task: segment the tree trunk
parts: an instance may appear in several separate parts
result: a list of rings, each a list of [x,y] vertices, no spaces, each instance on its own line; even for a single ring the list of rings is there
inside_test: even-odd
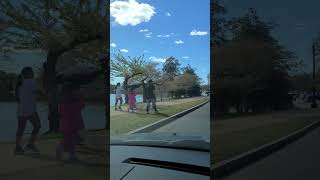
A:
[[[140,82],[142,83],[142,89],[143,99],[143,103],[146,103],[147,102],[146,95],[145,96],[146,89],[144,80]]]
[[[129,77],[125,77],[125,79],[123,83],[123,87],[125,92],[125,104],[128,104],[128,83]]]
[[[49,113],[48,111],[49,128],[49,132],[58,132],[59,126],[59,122],[58,101],[58,90],[56,80],[56,65],[59,55],[51,52],[48,52],[45,75],[44,74],[45,82],[45,88],[48,99],[48,105]]]
[[[105,128],[106,130],[110,130],[110,110],[109,106],[111,106],[110,103],[109,98],[110,100],[110,88],[109,83],[110,85],[110,79],[108,78],[110,74],[110,69],[108,68],[109,66],[110,61],[109,56],[110,58],[109,51],[108,53],[105,59],[107,60],[103,61],[102,59],[102,64],[103,70],[105,70],[104,74],[105,82],[104,86],[105,88],[105,92],[109,92],[108,93],[105,97],[104,95],[105,114],[106,121],[105,122]],[[109,139],[108,137],[107,139]]]

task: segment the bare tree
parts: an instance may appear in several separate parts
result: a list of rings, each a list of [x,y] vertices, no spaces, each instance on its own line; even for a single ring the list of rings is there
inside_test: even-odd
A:
[[[14,2],[9,0],[0,0],[0,10],[2,14],[1,22],[5,22],[5,30],[1,32],[2,40],[9,49],[27,49],[31,50],[40,49],[46,52],[47,56],[47,60],[43,66],[44,72],[43,81],[48,100],[49,110],[49,131],[54,132],[58,130],[58,92],[56,78],[56,65],[62,55],[72,50],[79,49],[79,52],[89,47],[82,45],[89,44],[94,53],[87,54],[82,52],[82,59],[89,59],[98,55],[104,64],[109,56],[103,56],[104,52],[105,33],[108,34],[109,29],[103,27],[108,22],[105,14],[101,13],[106,5],[103,0],[92,1],[88,0],[18,0]]]
[[[123,86],[125,91],[126,97],[126,101],[124,102],[128,103],[128,96],[127,96],[129,85],[128,86],[129,80],[136,78],[138,77],[136,76],[142,76],[146,70],[148,66],[148,63],[144,60],[144,56],[133,57],[129,57],[127,58],[120,54],[114,54],[113,58],[111,60],[110,68],[111,72],[110,72],[112,77],[123,77],[124,79]]]

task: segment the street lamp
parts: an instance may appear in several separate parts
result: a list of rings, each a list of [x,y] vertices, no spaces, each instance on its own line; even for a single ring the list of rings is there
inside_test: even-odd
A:
[[[312,46],[313,62],[313,94],[311,108],[317,108],[316,97],[315,95],[316,91],[315,84],[316,68],[316,64],[315,64],[317,54],[319,51],[319,40],[313,40]]]

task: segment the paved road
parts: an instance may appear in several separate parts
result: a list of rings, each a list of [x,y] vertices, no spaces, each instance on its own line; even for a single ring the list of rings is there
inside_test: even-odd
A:
[[[320,179],[320,170],[319,166],[320,158],[320,127],[308,134],[304,137],[276,152],[266,158],[255,163],[239,171],[228,177],[224,178],[224,180],[290,180],[311,180]]]
[[[195,133],[209,138],[210,136],[210,102],[200,108],[176,120],[154,131],[157,132],[161,132],[190,133]]]

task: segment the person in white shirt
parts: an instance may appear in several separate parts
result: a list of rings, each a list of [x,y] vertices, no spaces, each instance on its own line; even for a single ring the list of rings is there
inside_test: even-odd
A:
[[[123,91],[123,87],[122,89],[120,82],[119,84],[118,82],[115,88],[115,95],[116,95],[115,99],[116,97],[115,102],[115,110],[117,111],[119,107],[119,110],[122,110],[121,106],[123,102],[122,95]],[[118,101],[120,101],[120,103],[117,109]]]
[[[15,155],[22,154],[28,149],[34,153],[39,153],[38,149],[35,145],[35,141],[41,127],[41,123],[37,112],[36,99],[36,83],[33,78],[35,76],[31,67],[26,67],[22,69],[21,75],[19,77],[16,89],[16,93],[18,102],[18,125],[16,135],[16,147],[14,153]],[[32,123],[33,129],[29,142],[23,149],[21,145],[21,141],[28,119]]]

